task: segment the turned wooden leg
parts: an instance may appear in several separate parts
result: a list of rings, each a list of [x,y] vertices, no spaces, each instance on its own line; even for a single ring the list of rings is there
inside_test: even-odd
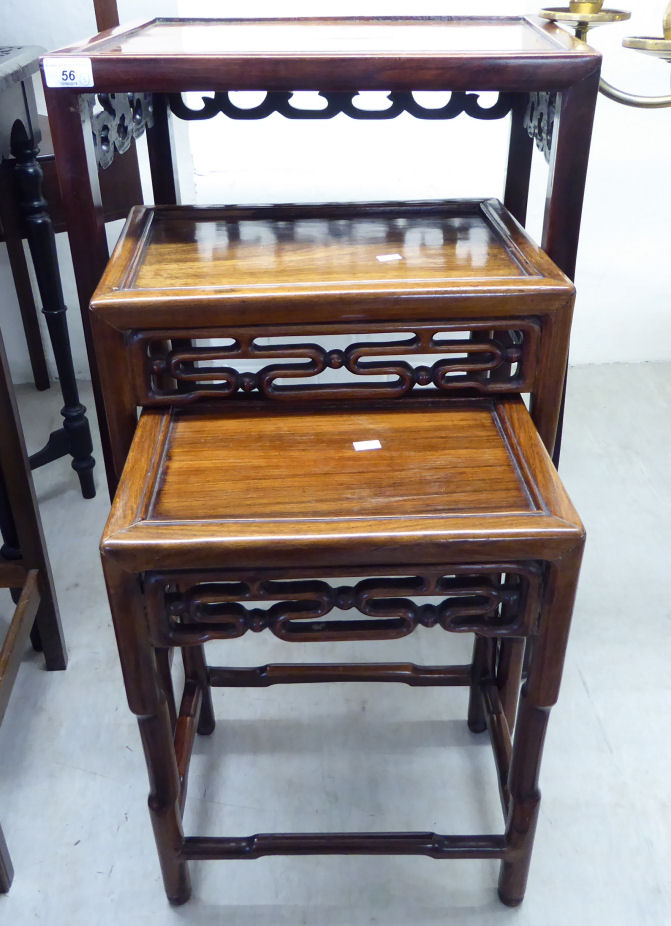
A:
[[[514,726],[521,681],[525,648],[525,639],[501,639],[499,647],[499,655],[497,669],[497,685],[499,689],[503,708],[510,731],[512,731]]]
[[[146,761],[150,787],[149,807],[166,893],[171,903],[180,904],[189,899],[191,890],[187,864],[180,858],[184,840],[181,821],[179,776],[173,738],[173,727],[162,678],[155,652],[148,635],[143,603],[143,595],[138,576],[121,570],[113,560],[103,554],[103,566],[129,707],[137,716]]]
[[[171,904],[181,904],[187,901],[192,893],[187,863],[180,858],[184,839],[179,802],[180,794],[179,779],[169,713],[167,703],[163,699],[154,715],[139,718],[138,722],[144,749],[150,783],[150,792],[148,804],[161,867],[166,894]]]
[[[37,310],[33,295],[28,268],[23,247],[14,180],[13,161],[7,160],[0,165],[0,222],[4,234],[8,257],[25,336],[35,386],[39,391],[50,388],[50,380],[39,325]]]
[[[0,827],[0,893],[7,893],[11,885],[13,878],[13,868],[3,833]]]
[[[499,896],[504,905],[515,906],[522,902],[526,887],[540,802],[539,777],[544,741],[550,710],[557,700],[583,547],[582,541],[559,560],[549,564],[543,595],[539,631],[532,646],[528,678],[522,689],[515,728],[512,757],[508,783],[510,798],[506,823],[506,835],[509,847],[509,857],[502,861],[499,880]]]
[[[30,457],[31,468],[35,468],[67,454],[71,455],[73,468],[79,477],[82,493],[85,498],[92,498],[95,494],[91,435],[85,407],[80,403],[74,370],[57,256],[53,227],[42,192],[42,171],[36,159],[37,149],[21,123],[17,123],[12,132],[12,153],[16,161],[15,173],[19,194],[19,204],[25,224],[25,228],[55,359],[64,403],[61,413],[64,419],[62,428],[51,435],[46,446]]]
[[[501,638],[498,643],[498,651],[495,665],[496,673],[496,681],[509,730],[513,732],[522,677],[522,672],[525,648],[525,638]],[[514,617],[515,610],[519,606],[517,602],[508,601],[503,603],[501,611],[501,617],[503,621]],[[517,581],[508,576],[508,581]]]
[[[171,728],[174,736],[177,719],[176,703],[174,693],[174,689],[171,672],[171,651],[168,647],[155,648],[155,655],[158,673],[163,690],[166,698],[171,724]]]
[[[489,639],[476,634],[474,638],[472,665],[472,677],[470,689],[468,712],[468,728],[475,733],[480,733],[487,729],[485,706],[481,687],[483,679],[492,673],[493,641]]]
[[[545,734],[550,708],[541,708],[530,703],[526,684],[521,694],[515,737],[514,755],[509,778],[510,804],[507,822],[507,834],[510,846],[516,857],[515,861],[503,861],[501,865],[498,890],[501,901],[508,906],[517,906],[522,902],[525,892],[540,801],[540,792],[538,788],[538,778]]]
[[[208,681],[207,666],[204,651],[204,646],[200,646],[186,647],[182,650],[186,677],[194,680],[200,687],[202,691],[202,698],[197,731],[200,735],[210,735],[215,729],[215,719],[210,686]]]

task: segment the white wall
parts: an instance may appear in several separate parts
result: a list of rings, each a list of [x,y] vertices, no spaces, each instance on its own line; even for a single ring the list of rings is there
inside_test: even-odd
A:
[[[504,122],[482,123],[462,117],[450,122],[422,122],[405,117],[382,123],[358,123],[341,116],[327,122],[290,122],[277,116],[258,122],[231,122],[221,118],[181,128],[190,137],[195,176],[189,197],[201,202],[252,202],[485,195],[501,195],[508,132]],[[671,153],[671,110],[639,111],[599,99],[584,213],[577,277],[578,299],[571,360],[576,363],[671,359],[671,314],[666,257],[671,236],[668,219],[671,196],[667,167]],[[513,14],[534,11],[527,0],[443,0],[436,2],[341,0],[287,0],[282,4],[268,0],[223,3],[219,0],[119,1],[121,21],[157,15],[234,16],[386,14]],[[591,43],[605,53],[604,74],[612,83],[643,94],[665,93],[669,87],[669,66],[619,46],[624,35],[660,34],[664,0],[637,0],[633,22],[594,30]],[[67,14],[46,0],[3,0],[11,9],[3,42],[36,43],[52,48],[95,31],[88,0],[67,3]],[[9,298],[1,313],[17,379],[29,378],[20,333],[9,317],[15,311]],[[538,156],[533,175],[531,229],[537,235],[544,196],[545,165]],[[69,267],[65,267],[67,298],[70,307],[78,371],[86,370]],[[7,263],[0,255],[0,286],[9,291]],[[185,175],[193,172],[187,155],[182,166]]]

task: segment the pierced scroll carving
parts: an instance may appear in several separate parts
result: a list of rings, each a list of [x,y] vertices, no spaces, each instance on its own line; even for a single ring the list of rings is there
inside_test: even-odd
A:
[[[146,128],[153,126],[153,99],[150,93],[113,93],[109,94],[91,94],[84,96],[89,108],[96,158],[99,167],[106,169],[112,162],[116,152],[123,154],[128,150],[133,139],[142,135]]]
[[[272,400],[369,399],[401,397],[416,392],[488,394],[531,391],[537,367],[541,325],[534,319],[509,321],[498,319],[488,321],[454,323],[412,324],[412,331],[394,332],[367,324],[364,330],[338,330],[316,327],[309,336],[318,340],[297,342],[291,329],[275,329],[275,337],[264,339],[250,328],[213,333],[220,343],[206,344],[207,332],[185,344],[174,331],[135,333],[131,345],[137,400],[140,405],[188,404],[203,398],[224,398],[251,393]],[[353,340],[344,349],[327,343],[344,334]],[[245,364],[260,367],[256,371],[244,368]],[[365,334],[372,340],[355,340]],[[263,359],[275,362],[261,366]],[[415,356],[415,363],[403,358]]]
[[[544,155],[546,160],[549,161],[551,152],[555,117],[556,113],[557,94],[553,92],[531,92],[529,96],[529,100],[525,116],[525,126],[530,137],[534,139],[538,148]]]
[[[524,636],[533,632],[539,606],[540,570],[535,564],[498,564],[490,566],[452,566],[441,570],[429,566],[420,573],[367,578],[339,586],[320,579],[270,578],[266,576],[212,577],[207,582],[167,575],[150,575],[145,583],[151,632],[155,646],[194,646],[211,639],[227,639],[265,630],[288,642],[389,639],[406,636],[419,627],[438,627],[451,632],[476,632],[485,636]],[[359,616],[347,619],[340,611],[357,611]],[[433,602],[417,602],[422,598],[433,598]]]
[[[227,92],[216,92],[211,96],[201,96],[202,107],[195,109],[187,105],[182,94],[169,94],[169,103],[172,113],[178,118],[185,120],[199,120],[210,119],[220,113],[234,120],[258,120],[277,113],[289,119],[313,119],[319,120],[330,119],[342,113],[350,118],[360,120],[382,120],[393,119],[405,112],[416,118],[428,120],[452,119],[463,113],[476,119],[487,120],[503,118],[512,110],[513,94],[499,93],[492,106],[481,106],[479,94],[460,91],[451,92],[449,101],[442,106],[428,107],[417,102],[412,92],[394,91],[386,94],[387,105],[382,109],[370,109],[355,105],[359,92],[319,92],[319,96],[325,101],[325,105],[318,108],[309,108],[295,105],[294,92],[273,91],[267,92],[261,103],[248,107],[238,106]]]

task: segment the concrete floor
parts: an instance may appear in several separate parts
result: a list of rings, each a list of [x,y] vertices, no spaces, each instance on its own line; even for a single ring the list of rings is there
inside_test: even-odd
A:
[[[671,787],[669,783],[671,696],[671,598],[668,593],[671,493],[667,467],[671,448],[671,364],[574,368],[571,373],[562,464],[562,476],[588,528],[588,545],[561,698],[551,717],[542,776],[543,799],[528,893],[522,908],[509,911],[496,898],[497,865],[487,862],[441,862],[420,858],[285,858],[192,864],[194,899],[174,910],[164,898],[146,805],[146,775],[135,721],[126,706],[96,548],[108,507],[100,466],[98,498],[83,502],[65,460],[35,474],[70,655],[66,673],[46,673],[39,655],[27,651],[0,736],[0,816],[17,874],[9,896],[0,896],[0,924],[27,924],[193,924],[354,926],[363,923],[546,926],[595,923],[662,926],[671,922]],[[241,834],[284,829],[435,829],[454,832],[501,827],[492,758],[486,738],[471,736],[464,725],[466,698],[461,690],[322,685],[214,693],[219,726],[212,737],[198,739],[192,767],[186,823],[188,832]],[[353,645],[313,645],[308,654],[270,637],[251,634],[218,658],[236,664],[326,658],[407,658],[429,662],[458,660],[469,651],[469,641],[433,631],[418,632],[406,641],[367,646],[365,657],[352,652]],[[58,399],[25,388],[19,390],[29,449],[34,450],[58,418]],[[5,624],[10,605],[1,598],[0,625]]]

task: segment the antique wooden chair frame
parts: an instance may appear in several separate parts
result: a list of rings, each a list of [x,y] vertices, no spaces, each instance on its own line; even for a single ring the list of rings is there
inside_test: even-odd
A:
[[[43,649],[47,670],[65,669],[67,656],[51,572],[11,381],[2,339],[0,334],[0,514],[4,541],[0,555],[0,587],[10,589],[17,604],[0,652],[0,724],[4,717],[28,638],[31,633],[34,646]],[[0,892],[8,892],[13,876],[13,869],[4,838],[0,829]]]

